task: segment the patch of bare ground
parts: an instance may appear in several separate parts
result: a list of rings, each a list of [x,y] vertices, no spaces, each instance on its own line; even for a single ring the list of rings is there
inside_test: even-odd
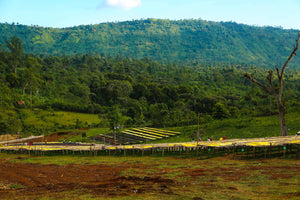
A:
[[[290,199],[297,199],[300,194],[296,188],[300,187],[300,182],[296,179],[300,177],[300,166],[293,164],[291,160],[286,163],[279,163],[283,160],[257,161],[232,161],[225,158],[219,158],[204,161],[181,159],[166,158],[153,163],[150,161],[146,162],[129,158],[123,161],[111,162],[96,164],[91,164],[85,161],[80,164],[67,164],[63,165],[51,164],[44,165],[40,164],[24,163],[21,156],[17,156],[14,158],[4,159],[0,159],[0,199],[20,199],[20,197],[27,197],[24,199],[33,199],[43,197],[49,197],[53,199],[77,199],[75,197],[88,194],[92,197],[106,198],[123,197],[130,198],[136,195],[143,197],[148,194],[152,197],[172,197],[169,199],[212,199],[218,197],[232,199],[256,199],[259,197],[266,199],[279,199],[283,196],[274,196],[274,191],[279,191],[281,187],[288,188],[285,193],[280,194]],[[51,157],[45,157],[45,159],[51,159]]]
[[[0,199],[17,199],[22,196],[29,196],[33,197],[38,196],[54,196],[60,193],[70,191],[87,192],[96,196],[106,197],[123,196],[141,193],[153,192],[167,194],[173,194],[172,185],[176,185],[176,182],[170,179],[164,179],[159,176],[153,177],[146,177],[142,178],[133,176],[126,177],[120,176],[120,172],[128,168],[133,167],[132,165],[124,164],[120,166],[110,166],[98,164],[96,165],[84,165],[72,164],[61,166],[54,164],[44,165],[36,164],[12,163],[2,160],[0,163]],[[21,185],[22,188],[15,189],[10,187],[12,185]]]

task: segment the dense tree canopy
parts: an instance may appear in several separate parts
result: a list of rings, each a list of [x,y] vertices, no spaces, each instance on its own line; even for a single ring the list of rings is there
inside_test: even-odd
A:
[[[115,57],[119,55],[130,58],[139,59],[146,57],[166,64],[170,62],[196,64],[213,65],[217,66],[221,64],[234,65],[243,63],[253,65],[260,67],[262,66],[267,67],[271,65],[282,64],[289,52],[286,48],[297,34],[297,30],[285,30],[281,28],[249,26],[232,22],[213,22],[202,20],[180,20],[176,21],[156,19],[147,19],[113,23],[105,23],[94,25],[87,25],[61,29],[53,28],[46,28],[35,26],[0,24],[0,43],[4,43],[5,39],[9,39],[16,36],[23,41],[24,48],[27,53],[47,55],[102,54],[109,55]],[[127,69],[122,68],[122,63],[116,62],[110,66],[114,72],[120,72]],[[84,57],[85,62],[90,68],[94,68],[96,64],[94,59]],[[297,58],[290,63],[290,67],[299,67],[300,59]],[[151,70],[151,66],[142,66],[141,70]],[[102,62],[109,64],[107,60]],[[215,78],[221,78],[217,74]]]
[[[197,124],[197,114],[200,113],[201,121],[208,121],[214,119],[221,119],[243,115],[263,115],[276,113],[276,107],[270,103],[270,98],[244,79],[242,73],[246,71],[261,81],[266,77],[265,71],[249,65],[210,66],[199,64],[190,65],[171,63],[163,64],[148,58],[136,59],[119,56],[114,57],[90,54],[65,56],[25,54],[21,56],[18,65],[18,73],[14,72],[13,66],[14,52],[8,49],[0,51],[0,97],[0,109],[10,109],[20,107],[16,102],[25,101],[27,107],[71,111],[97,114],[112,127],[115,122],[124,127],[129,126],[150,125],[159,127]],[[287,94],[282,94],[288,99],[287,103],[292,110],[299,109],[300,91],[299,72],[287,69],[285,76]],[[0,125],[2,130],[15,132],[19,130],[13,128],[18,121],[12,115],[5,119],[0,113]]]

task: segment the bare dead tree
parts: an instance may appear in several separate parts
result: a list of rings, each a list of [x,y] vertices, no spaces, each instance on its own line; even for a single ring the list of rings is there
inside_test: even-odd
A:
[[[286,68],[288,64],[294,55],[296,56],[297,55],[296,51],[298,50],[299,44],[300,33],[298,31],[298,36],[296,41],[296,45],[294,45],[294,48],[284,65],[281,70],[281,72],[277,67],[276,70],[278,79],[279,87],[278,89],[275,88],[273,84],[273,70],[269,70],[267,78],[269,85],[270,86],[267,86],[261,83],[255,79],[251,76],[245,73],[242,75],[248,79],[259,86],[265,91],[269,94],[273,96],[277,104],[278,112],[279,110],[279,115],[281,126],[281,130],[282,136],[286,136],[288,135],[287,128],[285,120],[285,112],[286,114],[285,104],[286,100],[282,101],[281,96],[282,98],[283,88],[283,76]]]

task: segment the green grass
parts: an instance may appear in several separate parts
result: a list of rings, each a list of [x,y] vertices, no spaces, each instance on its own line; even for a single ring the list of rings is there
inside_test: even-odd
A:
[[[27,157],[18,155],[0,153],[0,160],[5,159],[14,162],[67,165],[68,164],[93,164],[117,166],[121,167],[124,165],[129,166],[122,170],[120,176],[127,177],[140,177],[142,182],[144,177],[158,177],[175,181],[175,185],[167,185],[172,191],[171,195],[162,193],[153,186],[153,191],[135,195],[110,197],[109,199],[143,199],[147,200],[160,198],[161,199],[192,199],[199,196],[203,199],[285,199],[297,199],[299,196],[300,177],[299,168],[295,163],[299,163],[297,160],[276,158],[272,159],[257,160],[253,159],[249,160],[238,160],[227,157],[221,157],[202,160],[195,158],[186,158],[182,159],[169,157],[151,157],[147,156],[141,157],[113,157],[107,156],[93,157],[61,156]],[[93,194],[88,191],[81,192],[65,191],[56,196],[64,195],[65,200],[74,198],[81,199],[98,199]],[[292,173],[289,169],[293,169]]]
[[[92,126],[92,124],[96,124],[100,123],[100,120],[96,114],[76,113],[72,112],[56,111],[49,111],[38,109],[39,110],[24,109],[20,109],[20,115],[25,117],[24,118],[24,125],[30,126],[66,126],[75,125],[77,119],[81,122],[82,122],[85,127],[90,126]]]
[[[69,138],[70,141],[75,142],[93,142],[93,138],[92,140],[91,137],[110,132],[109,128],[93,128],[86,130],[82,130],[79,132],[86,133],[86,137],[82,137],[81,133],[80,135],[73,136]],[[77,132],[78,132],[78,130],[74,130]]]
[[[1,117],[3,121],[12,127],[12,134],[15,134],[19,131],[23,137],[31,135],[35,135],[48,134],[55,132],[64,131],[73,131],[77,128],[93,128],[101,123],[101,121],[98,116],[99,115],[93,114],[79,113],[59,111],[48,110],[36,109],[30,109],[20,108],[22,109],[10,110],[0,110]]]
[[[80,123],[80,127],[89,127],[89,130],[81,130],[80,132],[85,132],[87,136],[86,138],[105,133],[110,132],[109,128],[94,128],[94,125],[102,122],[97,115],[90,114],[56,111],[23,109],[19,109],[18,112],[8,110],[2,113],[4,120],[10,116],[14,116],[15,127],[20,127],[15,129],[20,129],[21,126],[27,127],[27,133],[20,132],[24,137],[32,134],[36,135],[45,134],[62,131],[68,131],[79,132],[76,128],[75,130],[76,121]],[[272,116],[259,117],[243,116],[238,118],[219,120],[215,120],[205,123],[201,123],[199,128],[205,133],[201,137],[202,140],[207,140],[207,137],[212,137],[214,141],[224,136],[228,139],[241,138],[248,138],[281,136],[279,118],[276,114]],[[160,140],[151,141],[147,143],[169,143],[188,142],[192,141],[191,135],[195,132],[197,132],[197,125],[190,125],[192,126],[172,127],[167,127],[166,129],[177,131],[182,133],[180,135]],[[293,135],[300,130],[300,115],[296,112],[291,112],[286,115],[286,121],[289,134]],[[71,141],[77,142],[82,141],[81,134],[70,138]],[[86,139],[87,142],[93,142],[89,141]]]
[[[243,116],[239,118],[228,119],[220,120],[215,120],[208,123],[200,124],[199,128],[204,131],[205,134],[200,138],[203,140],[207,140],[208,137],[212,137],[214,141],[217,140],[221,137],[225,136],[227,139],[246,138],[253,138],[266,137],[281,136],[280,123],[278,115],[272,115],[274,116],[258,117],[251,117]],[[178,127],[171,127],[167,129],[181,132],[182,134],[174,137],[160,140],[153,141],[153,143],[184,142],[189,142],[192,140],[191,135],[194,131],[197,132],[197,125],[192,126]],[[299,125],[300,118],[300,114],[296,113],[288,113],[286,116],[286,121],[288,128],[289,135],[293,135],[300,130],[300,123]]]
[[[12,189],[17,189],[24,188],[24,186],[19,184],[11,184],[10,187]]]

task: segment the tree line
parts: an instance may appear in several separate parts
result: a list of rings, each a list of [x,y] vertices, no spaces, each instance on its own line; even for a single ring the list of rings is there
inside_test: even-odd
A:
[[[200,113],[200,122],[206,122],[218,119],[237,117],[244,115],[255,116],[273,114],[277,112],[274,100],[266,95],[243,77],[243,72],[245,71],[260,80],[264,79],[266,75],[264,71],[250,65],[209,65],[199,64],[187,65],[180,63],[161,63],[148,58],[136,59],[119,55],[114,57],[101,54],[80,54],[65,56],[26,54],[21,40],[16,37],[12,37],[2,44],[7,47],[0,51],[0,81],[1,95],[0,104],[1,110],[19,109],[18,101],[24,101],[27,108],[49,109],[98,114],[103,119],[111,126],[119,124],[125,127],[146,125],[159,127],[168,126],[181,126],[197,124],[197,114]],[[282,97],[287,99],[288,108],[295,110],[299,108],[300,89],[299,80],[299,72],[287,69],[285,75],[285,93]],[[1,127],[8,128],[3,119]]]

